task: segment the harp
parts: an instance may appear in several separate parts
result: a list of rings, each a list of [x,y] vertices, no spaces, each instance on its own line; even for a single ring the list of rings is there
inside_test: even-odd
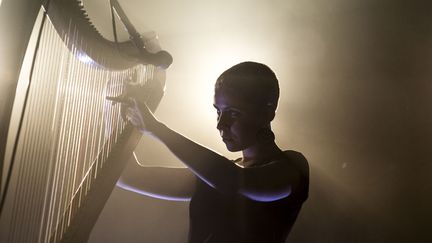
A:
[[[54,0],[48,1],[4,0],[1,4],[0,21],[1,54],[9,53],[7,61],[3,55],[0,64],[1,89],[0,126],[1,209],[0,213],[0,242],[86,242],[93,226],[140,137],[140,133],[121,119],[120,108],[104,98],[119,95],[124,91],[125,82],[134,82],[148,88],[145,99],[150,109],[155,110],[163,95],[165,82],[165,70],[172,62],[171,56],[165,51],[149,52],[144,43],[126,17],[117,1],[111,0],[113,14],[123,21],[131,37],[131,41],[120,43],[110,41],[102,37],[91,23],[84,10],[80,0]],[[12,27],[12,33],[7,27]]]

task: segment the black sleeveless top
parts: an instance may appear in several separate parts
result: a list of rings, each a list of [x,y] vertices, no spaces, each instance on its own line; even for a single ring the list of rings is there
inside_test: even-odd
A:
[[[302,154],[294,151],[284,151],[285,159],[273,162],[263,166],[271,166],[275,163],[289,163],[299,170],[301,174],[299,190],[287,197],[275,201],[267,202],[254,201],[239,194],[231,195],[222,193],[198,179],[195,192],[190,203],[190,220],[189,243],[196,243],[210,242],[219,243],[238,243],[243,242],[252,243],[256,242],[265,243],[284,243],[295,221],[303,203],[308,198],[309,169],[307,161]],[[274,168],[280,169],[280,166]]]

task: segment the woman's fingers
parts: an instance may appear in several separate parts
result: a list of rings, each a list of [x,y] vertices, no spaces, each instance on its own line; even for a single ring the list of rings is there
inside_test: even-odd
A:
[[[145,103],[141,102],[139,102],[135,100],[134,103],[135,103],[135,107],[139,110],[142,115],[143,118],[147,120],[152,118],[155,119],[153,114]]]
[[[121,105],[120,112],[121,112],[121,116],[124,121],[129,121],[132,114],[129,110],[130,108],[135,106],[135,102],[133,98],[128,97],[124,95],[121,95],[117,96],[106,96],[106,99],[112,101],[112,105],[119,104]]]
[[[137,110],[133,107],[129,107],[128,109],[127,107],[126,114],[127,120],[129,121],[135,126],[139,128],[141,128],[145,126],[145,124],[142,118]]]
[[[142,122],[145,126],[146,131],[153,132],[157,129],[158,124],[160,123],[153,114],[152,112],[146,104],[142,102],[137,101],[133,101],[135,102],[135,107],[137,111],[137,113]]]
[[[106,96],[106,99],[112,101],[113,106],[114,105],[118,103],[130,106],[134,104],[133,103],[132,98],[126,97],[128,96],[120,95],[118,96],[114,96],[116,97],[110,96]]]
[[[158,122],[151,111],[145,103],[138,101],[134,98],[129,97],[120,95],[122,96],[113,97],[107,96],[106,99],[111,101],[117,103],[121,104],[121,115],[124,121],[129,121],[135,126],[142,131],[149,131],[150,133],[151,128],[155,128]]]

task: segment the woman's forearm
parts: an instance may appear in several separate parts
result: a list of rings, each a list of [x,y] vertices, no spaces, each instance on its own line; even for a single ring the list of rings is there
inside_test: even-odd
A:
[[[149,167],[141,166],[134,160],[129,161],[129,162],[117,184],[121,188],[143,195],[166,200],[185,201],[189,200],[193,194],[195,183],[195,176],[186,168]]]
[[[168,149],[190,169],[195,175],[208,184],[213,187],[226,191],[232,190],[237,187],[234,185],[238,167],[233,162],[221,155],[195,142],[172,130],[160,122],[159,125],[152,130],[152,135],[158,139],[167,146]]]

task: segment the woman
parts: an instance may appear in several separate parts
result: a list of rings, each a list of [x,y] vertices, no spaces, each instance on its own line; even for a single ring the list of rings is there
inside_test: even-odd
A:
[[[309,175],[307,162],[301,153],[289,150],[283,151],[277,146],[270,124],[275,115],[279,96],[278,80],[272,70],[263,64],[252,62],[243,62],[228,69],[217,79],[215,87],[214,104],[217,114],[217,129],[228,150],[233,152],[242,150],[242,157],[232,161],[194,142],[170,129],[155,118],[146,105],[132,98],[126,114],[133,124],[144,133],[154,136],[167,146],[187,167],[183,169],[142,167],[135,164],[128,167],[117,185],[121,187],[155,197],[171,199],[190,199],[190,223],[189,242],[284,242],[299,212],[303,202],[307,199]]]

